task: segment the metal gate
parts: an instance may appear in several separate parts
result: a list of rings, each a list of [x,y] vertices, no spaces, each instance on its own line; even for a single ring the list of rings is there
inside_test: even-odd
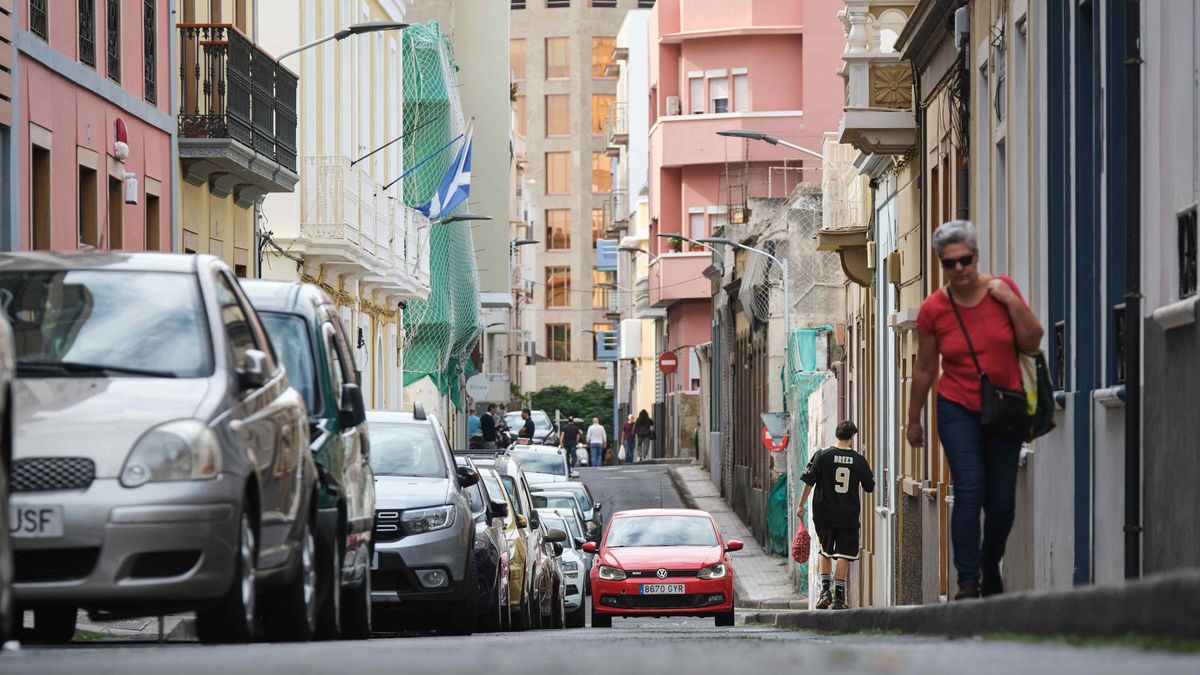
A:
[[[761,441],[761,413],[767,409],[769,392],[767,384],[768,364],[766,331],[745,329],[738,332],[734,351],[730,358],[733,371],[732,419],[733,423],[733,491],[731,503],[735,512],[751,529],[760,544],[766,545],[767,532],[766,519],[766,502],[770,486],[771,461]]]

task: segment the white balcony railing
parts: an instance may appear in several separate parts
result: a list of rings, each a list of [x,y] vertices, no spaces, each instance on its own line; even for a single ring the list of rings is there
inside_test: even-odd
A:
[[[917,0],[881,0],[877,2],[846,0],[846,7],[838,15],[844,29],[846,44],[842,57],[843,66],[839,73],[845,80],[845,111],[841,141],[852,145],[862,152],[878,154],[905,154],[915,142],[915,123],[912,112],[914,98],[912,69],[896,49],[896,40],[903,31]]]

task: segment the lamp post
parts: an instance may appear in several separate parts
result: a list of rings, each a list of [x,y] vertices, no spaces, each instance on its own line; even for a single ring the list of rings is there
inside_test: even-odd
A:
[[[708,237],[694,240],[701,243],[733,246],[733,247],[763,255],[773,261],[781,267],[783,279],[783,294],[784,310],[783,315],[785,346],[785,368],[790,368],[791,341],[790,336],[791,325],[790,316],[791,309],[790,304],[790,283],[788,261],[786,257],[780,258],[764,250],[745,245],[727,238],[715,237]]]
[[[285,58],[330,41],[340,41],[352,35],[391,30],[402,30],[411,24],[401,22],[389,21],[368,21],[354,24],[311,42],[302,45],[280,55],[277,60],[281,61]]]
[[[716,132],[720,136],[739,138],[762,141],[774,145],[780,145],[815,157],[819,159],[823,159],[822,153],[794,144],[764,132],[748,130],[724,130]]]

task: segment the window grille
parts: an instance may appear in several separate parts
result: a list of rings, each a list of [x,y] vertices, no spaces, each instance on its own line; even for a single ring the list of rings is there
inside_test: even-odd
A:
[[[115,82],[121,82],[120,48],[120,24],[121,20],[120,5],[120,0],[107,0],[106,7],[106,64],[107,76]]]
[[[94,0],[78,0],[78,28],[79,50],[79,61],[95,68],[95,5]]]

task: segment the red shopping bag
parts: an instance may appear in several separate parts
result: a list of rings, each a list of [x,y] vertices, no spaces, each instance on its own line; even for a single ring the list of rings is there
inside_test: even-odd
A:
[[[807,529],[803,517],[798,521],[798,525],[792,543],[792,557],[795,562],[801,564],[806,563],[809,557],[811,542],[811,538]]]

